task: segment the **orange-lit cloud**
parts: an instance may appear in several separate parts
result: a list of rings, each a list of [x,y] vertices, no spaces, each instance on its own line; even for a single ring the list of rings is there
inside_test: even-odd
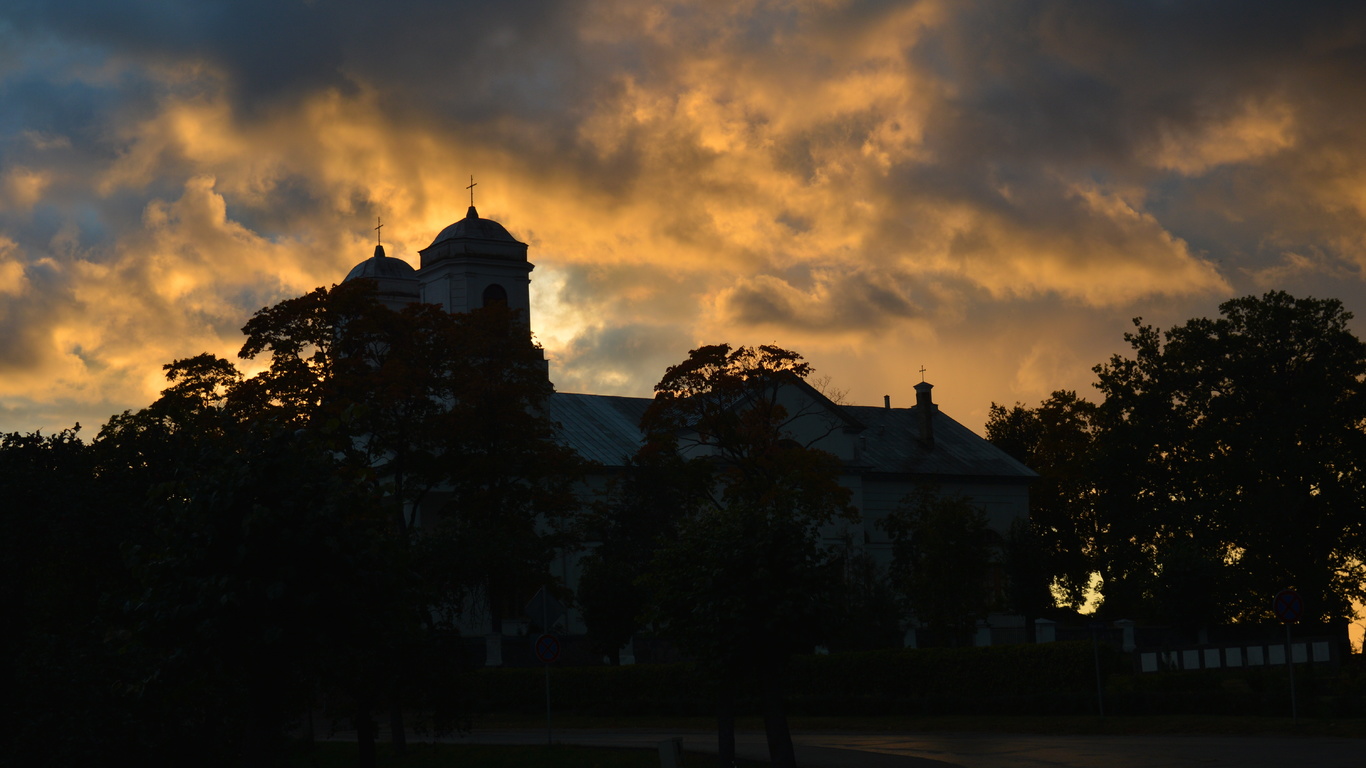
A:
[[[232,356],[244,322],[258,307],[339,279],[368,254],[379,215],[389,254],[409,260],[465,208],[472,173],[479,210],[531,245],[534,326],[561,390],[645,394],[664,369],[700,342],[777,343],[802,351],[856,402],[908,403],[922,363],[946,412],[979,429],[990,402],[1036,401],[1058,387],[1087,391],[1091,366],[1119,350],[1131,316],[1166,325],[1212,311],[1223,298],[1272,288],[1337,297],[1366,312],[1366,176],[1364,16],[1349,6],[1097,4],[1073,0],[1010,3],[848,0],[731,3],[526,0],[472,5],[403,0],[379,10],[357,0],[307,4],[206,0],[171,15],[135,0],[114,12],[92,1],[62,12],[26,4],[0,12],[0,430],[56,428],[78,419],[89,425],[155,397],[164,362],[206,351]]]

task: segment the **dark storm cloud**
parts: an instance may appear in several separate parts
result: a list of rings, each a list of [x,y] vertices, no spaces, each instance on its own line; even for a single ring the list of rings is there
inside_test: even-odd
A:
[[[10,278],[16,277],[32,287],[32,292],[6,294],[5,286],[0,285],[0,375],[17,379],[38,370],[49,353],[51,342],[49,331],[51,324],[72,315],[74,298],[67,280],[53,262],[47,261],[21,265]],[[0,240],[0,258],[7,255],[4,242]]]
[[[480,175],[480,209],[532,244],[538,325],[565,389],[641,393],[696,343],[726,341],[846,350],[858,382],[907,378],[872,351],[913,344],[931,367],[962,372],[942,390],[982,401],[1032,401],[1061,386],[1084,387],[1095,357],[1119,339],[1126,318],[1158,309],[1174,323],[1233,294],[1273,288],[1343,291],[1361,313],[1366,239],[1366,12],[1349,3],[1001,1],[664,2],[259,0],[181,3],[11,0],[0,7],[0,325],[0,369],[32,372],[34,384],[0,390],[0,416],[91,400],[97,390],[130,407],[160,387],[159,366],[176,356],[237,349],[236,327],[261,304],[334,280],[367,254],[375,216],[383,214],[392,254],[409,259],[464,208],[468,173]],[[1014,390],[988,393],[984,382],[1004,382]]]
[[[897,320],[911,319],[923,314],[910,294],[916,290],[916,278],[888,270],[873,274],[836,269],[824,269],[791,280],[764,274],[745,279],[723,294],[722,303],[732,320],[745,325],[794,328],[822,333],[843,333],[851,330],[876,331]]]
[[[58,3],[21,1],[9,4],[4,14],[21,35],[51,35],[106,55],[132,58],[153,66],[200,60],[227,74],[241,106],[278,105],[321,88],[353,89],[358,79],[369,80],[391,94],[397,103],[439,105],[465,117],[490,116],[517,109],[538,112],[553,104],[556,93],[574,90],[573,58],[558,50],[568,38],[561,33],[571,21],[563,4],[541,0],[510,0],[505,3],[337,0],[206,0],[194,2],[107,2],[91,0]]]
[[[1129,168],[1161,129],[1197,125],[1241,108],[1244,98],[1275,92],[1311,106],[1330,94],[1360,93],[1366,73],[1366,10],[1356,3],[1134,2],[1093,3],[1082,0],[1041,0],[1037,2],[961,4],[954,22],[910,52],[913,59],[954,85],[953,109],[938,112],[933,143],[951,153],[950,159],[1032,157],[1070,166],[1102,165],[1111,170]],[[1355,112],[1363,108],[1360,100],[1335,105]]]

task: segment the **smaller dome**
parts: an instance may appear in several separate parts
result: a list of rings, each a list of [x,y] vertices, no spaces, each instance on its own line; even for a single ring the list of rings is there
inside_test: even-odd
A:
[[[479,217],[475,207],[471,205],[468,210],[466,217],[450,225],[441,231],[433,241],[433,246],[448,240],[457,239],[469,239],[518,243],[512,235],[500,224],[496,221]]]
[[[355,279],[417,279],[416,270],[403,259],[386,257],[382,244],[376,245],[374,256],[356,265],[347,275],[343,282]]]

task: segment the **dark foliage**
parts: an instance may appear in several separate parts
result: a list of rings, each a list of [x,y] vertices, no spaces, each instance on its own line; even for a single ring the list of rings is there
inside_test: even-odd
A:
[[[744,682],[755,680],[765,702],[765,722],[773,764],[791,766],[793,759],[785,712],[786,659],[794,651],[807,650],[822,639],[824,597],[841,584],[840,562],[821,537],[821,527],[853,516],[848,490],[839,484],[839,460],[816,446],[842,425],[819,393],[804,383],[811,369],[796,353],[767,345],[755,348],[714,345],[693,350],[687,360],[666,370],[642,425],[648,437],[644,454],[675,454],[685,507],[676,529],[655,555],[650,572],[655,614],[670,636],[725,684],[719,688],[723,752],[727,742],[730,703]]]
[[[1002,543],[998,534],[992,531],[983,512],[962,496],[944,496],[931,487],[923,487],[882,520],[893,546],[892,582],[909,611],[927,630],[954,645],[968,644],[977,621],[1002,602],[1005,595],[994,595],[990,579],[1001,572]]]
[[[1352,602],[1366,597],[1366,516],[1366,352],[1366,346],[1349,328],[1350,315],[1337,300],[1299,299],[1280,291],[1226,301],[1215,319],[1197,318],[1163,332],[1135,320],[1136,331],[1125,335],[1132,356],[1117,355],[1095,369],[1104,401],[1098,406],[1061,391],[1035,409],[993,407],[987,433],[992,440],[1043,475],[1032,491],[1031,509],[1056,584],[1075,606],[1091,573],[1099,575],[1105,615],[1172,624],[1191,630],[1228,621],[1265,621],[1273,594],[1292,585],[1304,596],[1310,621],[1350,617]]]
[[[539,351],[505,307],[454,316],[420,304],[396,313],[377,303],[364,283],[350,283],[266,307],[247,324],[244,357],[269,356],[268,369],[245,379],[231,362],[205,354],[166,365],[169,386],[149,408],[113,416],[90,446],[73,433],[0,437],[0,545],[5,548],[0,589],[15,618],[6,642],[6,743],[25,765],[123,763],[272,765],[286,729],[324,693],[354,705],[358,723],[387,708],[400,734],[404,704],[433,709],[425,724],[450,723],[450,692],[432,690],[433,675],[451,681],[451,632],[439,625],[471,596],[543,583],[554,539],[542,526],[570,509],[577,462],[558,444],[538,405],[550,391]],[[419,506],[428,516],[421,536],[415,530]]]

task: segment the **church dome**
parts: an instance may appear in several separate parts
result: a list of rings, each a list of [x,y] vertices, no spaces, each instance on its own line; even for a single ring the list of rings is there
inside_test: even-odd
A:
[[[466,217],[448,226],[437,235],[432,244],[436,245],[448,240],[459,239],[471,239],[497,241],[512,243],[518,242],[501,224],[493,220],[480,218],[474,206],[470,206]]]
[[[386,257],[382,245],[376,245],[374,256],[356,265],[347,275],[343,282],[355,279],[408,279],[417,280],[416,270],[403,259]]]
[[[502,261],[526,262],[527,257],[527,245],[517,240],[498,222],[480,217],[475,207],[471,204],[465,217],[444,228],[428,247],[419,251],[422,267],[449,259],[476,258],[489,258]]]

